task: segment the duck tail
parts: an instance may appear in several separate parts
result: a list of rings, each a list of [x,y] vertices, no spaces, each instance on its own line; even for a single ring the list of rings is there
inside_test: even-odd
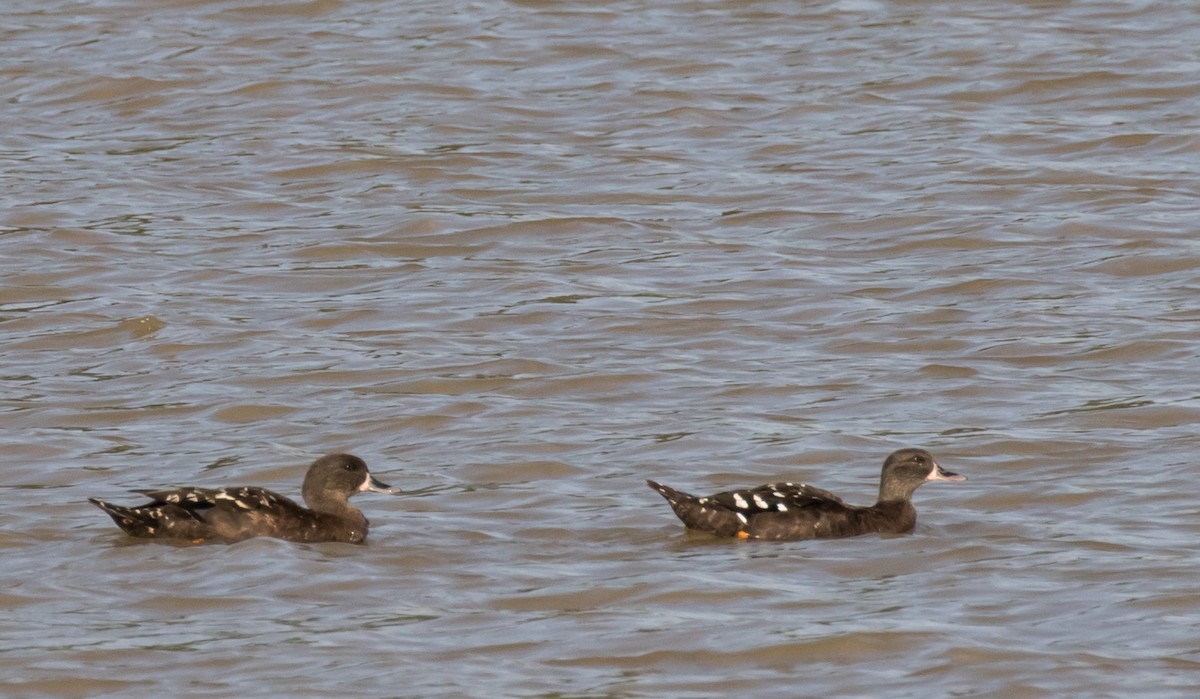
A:
[[[711,533],[720,536],[735,536],[746,521],[737,513],[721,505],[710,498],[698,498],[692,495],[658,483],[652,480],[647,480],[647,485],[665,498],[676,515],[687,528]]]
[[[695,500],[694,496],[664,485],[652,480],[647,479],[646,482],[649,487],[657,492],[674,506],[678,503],[690,500]]]
[[[143,508],[136,508],[117,505],[95,498],[87,499],[108,514],[121,529],[134,536],[148,536],[154,534],[157,519]]]

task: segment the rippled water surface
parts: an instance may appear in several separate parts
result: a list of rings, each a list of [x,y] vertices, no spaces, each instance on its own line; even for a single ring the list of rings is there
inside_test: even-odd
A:
[[[15,0],[1,13],[0,406],[4,412],[0,474],[0,692],[9,697],[244,696],[474,697],[1191,696],[1200,681],[1196,476],[1200,284],[1200,13],[1190,3],[1028,1],[1024,2],[507,2]],[[358,497],[374,528],[366,547],[253,540],[230,546],[171,546],[127,539],[86,497],[134,502],[133,488],[256,483],[296,496],[306,463],[336,449],[354,451],[404,495]],[[928,485],[916,494],[920,520],[912,536],[777,544],[723,541],[685,533],[645,477],[701,493],[781,479],[805,480],[870,503],[883,456],[899,446],[924,446],[969,483]]]

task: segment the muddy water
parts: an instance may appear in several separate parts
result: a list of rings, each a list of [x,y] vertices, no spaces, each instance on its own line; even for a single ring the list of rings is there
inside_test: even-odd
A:
[[[1200,680],[1196,467],[1200,118],[1195,55],[1200,16],[1184,3],[675,2],[647,3],[438,2],[36,2],[17,0],[0,17],[0,78],[4,86],[0,230],[0,408],[4,412],[0,474],[0,686],[6,696],[368,696],[372,697],[1189,696]],[[367,547],[253,540],[226,547],[178,547],[129,541],[85,498],[132,499],[131,488],[256,483],[296,496],[305,464],[332,450],[353,450],[405,495],[359,497],[374,526]],[[919,526],[912,536],[777,544],[724,542],[686,534],[644,477],[700,492],[783,479],[811,481],[856,502],[870,502],[885,454],[920,445],[972,480],[918,491]]]

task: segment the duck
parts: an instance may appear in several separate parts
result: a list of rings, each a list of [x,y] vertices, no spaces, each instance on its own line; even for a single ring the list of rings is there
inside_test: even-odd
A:
[[[264,488],[251,486],[216,488],[183,487],[171,490],[136,490],[151,499],[150,503],[131,507],[112,504],[97,498],[88,498],[90,502],[106,512],[123,531],[134,537],[195,543],[233,543],[254,537],[265,536],[296,542],[328,542],[365,543],[370,523],[362,512],[349,504],[349,497],[367,491],[393,494],[401,492],[379,481],[370,473],[364,460],[352,454],[337,453],[319,457],[307,470],[301,490],[307,508],[284,496]]]
[[[771,483],[752,488],[722,492],[706,497],[698,497],[647,479],[647,484],[664,497],[687,528],[723,537],[775,541],[847,537],[869,534],[900,534],[912,532],[916,522],[916,511],[911,501],[912,495],[919,486],[928,481],[963,482],[967,477],[943,469],[927,450],[915,448],[905,448],[892,452],[883,463],[878,500],[871,506],[851,506],[829,491],[809,485],[789,482]]]

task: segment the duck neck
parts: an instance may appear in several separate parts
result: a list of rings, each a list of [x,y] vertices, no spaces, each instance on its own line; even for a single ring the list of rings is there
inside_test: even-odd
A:
[[[341,541],[351,543],[361,543],[366,539],[369,522],[361,511],[349,504],[346,498],[332,497],[326,494],[305,495],[305,501],[312,513],[311,517],[312,525],[305,535],[313,537],[313,541]]]
[[[352,506],[345,497],[332,496],[323,490],[305,488],[302,493],[305,502],[309,508],[315,512],[350,518],[361,515],[360,511]]]
[[[903,502],[911,501],[912,496],[916,489],[916,485],[909,485],[891,480],[886,479],[881,482],[878,500],[879,504],[898,501]]]
[[[862,510],[861,516],[863,522],[868,523],[863,526],[863,531],[872,531],[882,533],[906,533],[913,530],[916,520],[916,512],[910,500],[891,499],[886,501],[882,499],[873,506]]]

